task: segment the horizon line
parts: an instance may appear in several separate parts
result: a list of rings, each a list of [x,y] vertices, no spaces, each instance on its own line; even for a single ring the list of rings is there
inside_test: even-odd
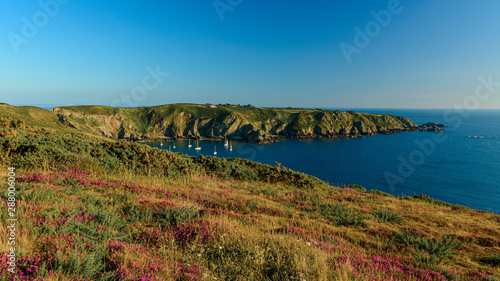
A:
[[[56,107],[86,106],[102,106],[106,107],[127,108],[155,107],[164,105],[185,104],[202,105],[206,104],[217,105],[227,105],[220,103],[194,103],[188,102],[170,103],[151,105],[129,106],[114,106],[99,104],[72,104],[51,106],[45,105],[16,104],[12,104],[4,103],[0,102],[0,105],[4,104],[6,105],[23,107],[21,106],[30,106],[37,107],[45,109],[52,109]],[[287,105],[279,106],[272,106],[250,105],[256,107],[265,108],[289,108],[320,109],[383,109],[439,109],[443,110],[450,109],[455,109],[452,107],[447,108],[445,107],[367,107],[345,106],[334,107],[306,106],[303,107],[299,106],[291,106]],[[465,109],[500,109],[500,107],[482,107],[478,108],[468,107],[462,107]],[[250,104],[240,104],[240,106],[245,106]],[[233,105],[239,105],[235,104],[228,103],[226,104]]]

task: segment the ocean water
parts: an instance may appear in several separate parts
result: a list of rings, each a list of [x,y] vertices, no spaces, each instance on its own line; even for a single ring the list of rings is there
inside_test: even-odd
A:
[[[430,121],[442,123],[453,127],[442,133],[420,132],[408,132],[390,135],[381,135],[353,138],[311,139],[293,139],[268,145],[258,145],[232,140],[233,152],[220,141],[200,141],[201,151],[195,151],[196,143],[192,141],[192,147],[188,148],[188,141],[165,142],[161,147],[159,143],[148,143],[152,146],[183,153],[194,156],[201,154],[206,155],[213,155],[215,146],[218,157],[238,157],[273,165],[277,162],[291,169],[309,174],[336,185],[358,184],[370,189],[377,189],[398,196],[418,194],[423,193],[435,199],[498,213],[500,212],[500,110],[451,111],[440,109],[351,109],[360,112],[389,114],[407,117],[419,125]],[[483,138],[471,138],[471,136],[480,136]]]

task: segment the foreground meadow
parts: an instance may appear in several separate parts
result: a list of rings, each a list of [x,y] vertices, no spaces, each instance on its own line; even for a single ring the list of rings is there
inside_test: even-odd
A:
[[[334,187],[313,177],[292,171],[278,165],[270,166],[239,159],[226,160],[213,157],[191,157],[150,148],[141,144],[103,140],[72,132],[41,128],[4,119],[0,133],[0,180],[5,183],[10,167],[16,167],[17,262],[15,275],[8,272],[8,196],[6,187],[0,192],[3,209],[0,224],[0,280],[497,280],[500,276],[500,215],[436,201],[424,195],[396,198],[379,191],[367,191],[361,186]]]

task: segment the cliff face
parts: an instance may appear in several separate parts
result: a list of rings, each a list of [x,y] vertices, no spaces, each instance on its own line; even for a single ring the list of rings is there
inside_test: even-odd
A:
[[[115,108],[96,106],[59,107],[52,109],[62,124],[79,129],[89,129],[104,136],[112,138],[122,138],[136,140],[166,137],[185,138],[240,138],[253,142],[266,142],[281,137],[349,137],[369,135],[380,133],[385,134],[422,129],[426,128],[416,124],[407,118],[398,116],[336,111],[283,108],[279,109],[247,107],[227,105],[220,105],[214,108],[207,105],[183,104],[173,104],[153,107],[131,108]]]

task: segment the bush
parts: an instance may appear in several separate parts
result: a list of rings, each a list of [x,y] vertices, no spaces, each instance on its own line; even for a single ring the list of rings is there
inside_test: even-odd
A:
[[[453,210],[457,210],[464,211],[471,210],[470,208],[465,206],[455,205],[431,198],[430,196],[421,194],[417,195],[413,194],[415,195],[411,196],[404,197],[401,199],[408,200],[419,201],[428,203],[439,206],[449,207],[453,209]]]
[[[377,190],[371,190],[367,192],[369,193],[382,196],[389,197],[394,197],[393,195]]]
[[[443,233],[442,239],[425,239],[419,238],[423,235],[417,231],[412,233],[409,229],[405,229],[400,232],[402,233],[395,232],[396,237],[396,241],[401,242],[412,250],[413,254],[413,261],[417,267],[424,268],[436,268],[448,259],[451,255],[455,254],[452,251],[457,249],[469,240],[467,240],[460,242],[456,242],[457,238],[456,236],[449,237]]]
[[[378,220],[378,221],[382,223],[389,222],[393,222],[395,223],[403,221],[405,219],[399,214],[395,213],[390,210],[385,210],[377,209],[373,214]]]
[[[402,233],[394,232],[396,239],[396,241],[398,241],[402,243],[408,247],[412,247],[416,242],[422,235],[422,233],[418,232],[413,232],[408,229],[404,229],[400,232]]]
[[[367,217],[358,213],[349,208],[337,203],[328,203],[326,204],[321,204],[319,207],[319,212],[327,219],[333,222],[339,226],[355,226],[355,227],[365,225],[363,220]]]
[[[494,266],[499,266],[500,264],[500,254],[498,253],[491,256],[482,258],[481,261],[485,263],[490,264]]]
[[[367,191],[366,188],[365,188],[362,186],[355,184],[351,184],[347,186],[346,187],[346,188],[350,188],[355,190],[359,192],[365,192]]]
[[[200,211],[193,207],[185,207],[178,209],[179,208],[164,209],[160,209],[155,206],[157,212],[154,216],[156,220],[160,222],[164,225],[176,226],[185,223],[189,222],[192,220],[200,218]]]
[[[116,271],[106,268],[104,262],[107,257],[107,248],[101,249],[91,254],[89,252],[86,257],[82,259],[80,251],[76,248],[73,253],[69,259],[63,259],[60,252],[58,250],[56,257],[56,261],[52,268],[64,274],[71,276],[81,276],[85,278],[100,277],[99,280],[108,280],[116,275]]]
[[[279,183],[304,189],[311,189],[318,185],[326,184],[317,178],[281,167],[268,165],[237,158],[231,159],[223,159],[216,157],[194,157],[152,148],[143,144],[120,141],[105,141],[76,133],[56,133],[52,132],[36,133],[32,130],[16,129],[16,136],[8,139],[0,135],[0,160],[4,159],[7,165],[15,163],[16,167],[43,168],[54,165],[52,168],[63,168],[78,166],[86,169],[117,172],[127,169],[139,174],[148,175],[152,173],[172,177],[196,174],[209,174],[217,178],[227,180],[260,181],[268,183]]]

